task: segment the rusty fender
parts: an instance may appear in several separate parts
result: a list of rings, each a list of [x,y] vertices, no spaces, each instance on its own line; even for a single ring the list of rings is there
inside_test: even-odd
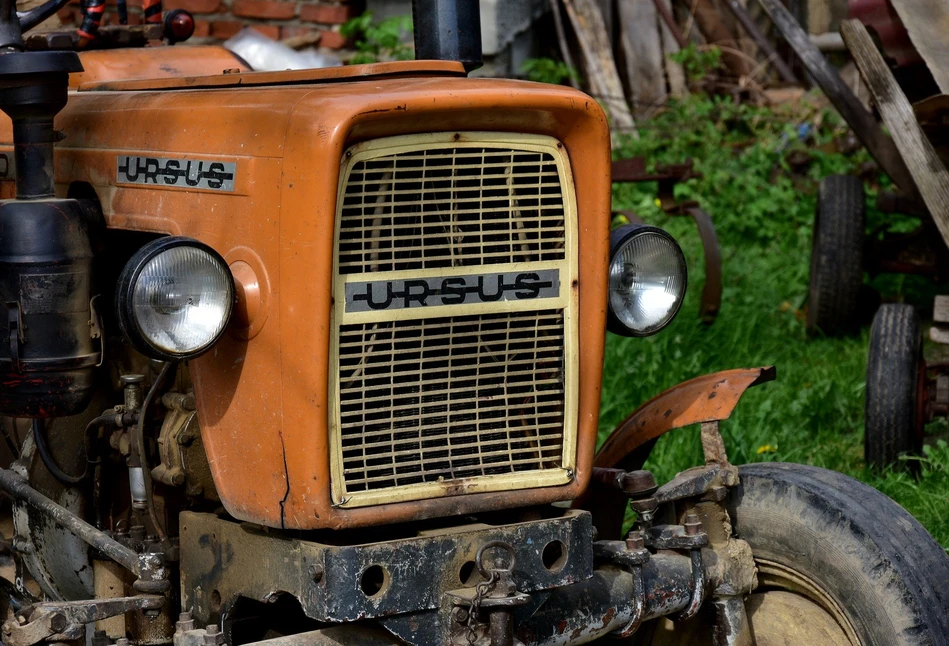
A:
[[[638,408],[613,430],[594,457],[594,468],[617,468],[629,471],[641,468],[655,440],[671,430],[695,424],[720,421],[728,418],[748,388],[774,380],[777,374],[773,366],[751,369],[736,369],[707,374],[678,384],[654,397]],[[574,507],[591,511],[600,539],[618,539],[627,498],[621,492],[593,481],[583,496],[575,501]]]

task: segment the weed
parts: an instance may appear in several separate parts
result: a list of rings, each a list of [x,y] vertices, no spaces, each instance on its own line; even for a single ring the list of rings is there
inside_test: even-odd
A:
[[[672,60],[682,65],[689,81],[694,82],[701,81],[721,66],[721,50],[715,46],[698,46],[694,43],[690,43],[685,47],[669,56]]]
[[[407,35],[412,33],[413,27],[411,16],[398,16],[389,18],[377,23],[373,23],[373,15],[371,11],[367,11],[362,14],[349,20],[341,26],[340,33],[347,38],[353,38],[357,52],[349,61],[350,64],[360,64],[371,63],[383,60],[411,60],[414,55],[411,47],[404,42]]]
[[[561,84],[570,80],[579,80],[579,75],[576,69],[564,62],[548,58],[531,58],[525,60],[521,68],[521,73],[525,75],[531,81],[552,84]]]
[[[869,158],[863,149],[851,156],[818,151],[846,131],[836,114],[811,111],[808,141],[801,142],[800,113],[737,105],[726,99],[693,98],[674,104],[641,130],[641,140],[624,142],[616,156],[645,155],[650,164],[679,162],[690,156],[704,177],[677,186],[678,198],[698,200],[714,219],[722,249],[724,285],[721,313],[713,326],[702,325],[698,315],[698,297],[703,280],[703,258],[698,234],[688,218],[666,216],[655,203],[656,185],[615,184],[614,207],[634,210],[648,222],[664,227],[680,241],[689,261],[691,289],[675,322],[656,336],[640,339],[608,338],[601,417],[601,439],[633,409],[664,388],[703,373],[731,368],[777,365],[778,381],[749,389],[731,418],[721,424],[731,460],[737,464],[760,461],[802,462],[841,471],[879,488],[916,516],[944,546],[949,546],[949,447],[942,441],[926,450],[919,479],[897,472],[880,475],[864,469],[863,457],[864,392],[868,330],[849,338],[809,338],[805,329],[810,247],[818,179],[829,173],[856,172]],[[698,429],[681,429],[660,439],[647,465],[661,481],[702,460]],[[931,308],[932,285],[916,277],[881,277],[872,281],[888,298],[906,297],[922,308]],[[808,149],[812,158],[808,170],[792,173],[785,159],[789,150]],[[872,222],[884,219],[873,207],[876,185],[888,185],[882,177],[868,188],[868,219]]]

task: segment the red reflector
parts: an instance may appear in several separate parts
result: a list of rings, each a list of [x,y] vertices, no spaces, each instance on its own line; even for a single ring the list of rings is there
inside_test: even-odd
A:
[[[180,9],[176,9],[166,14],[165,21],[165,35],[172,43],[186,40],[193,35],[195,28],[195,22],[193,16],[187,11]]]

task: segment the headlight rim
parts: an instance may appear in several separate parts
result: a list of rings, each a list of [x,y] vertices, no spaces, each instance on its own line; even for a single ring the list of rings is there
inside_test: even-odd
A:
[[[620,336],[634,338],[643,338],[655,335],[670,325],[676,318],[684,302],[688,287],[688,265],[684,252],[675,237],[665,230],[659,227],[643,223],[631,223],[620,226],[610,232],[610,250],[607,271],[607,331]],[[610,299],[609,276],[615,258],[618,252],[628,240],[634,237],[650,233],[656,234],[670,242],[682,261],[683,271],[683,283],[680,297],[671,313],[663,324],[652,330],[643,332],[627,327],[614,312]]]
[[[236,300],[236,285],[229,267],[223,256],[212,247],[198,240],[185,236],[163,236],[141,246],[126,263],[121,272],[116,286],[116,311],[119,328],[136,350],[153,359],[164,361],[185,361],[199,357],[217,344],[226,332],[234,315]],[[186,353],[177,353],[169,352],[152,344],[141,331],[135,318],[133,304],[134,288],[142,272],[150,261],[162,253],[174,248],[183,246],[192,247],[207,253],[222,269],[229,286],[230,296],[227,300],[227,309],[220,332],[199,348]]]

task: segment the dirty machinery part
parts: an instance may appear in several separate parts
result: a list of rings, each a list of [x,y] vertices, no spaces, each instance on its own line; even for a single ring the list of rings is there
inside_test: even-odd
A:
[[[758,646],[789,643],[828,646],[945,644],[949,633],[949,595],[943,583],[949,579],[949,564],[943,550],[907,512],[877,490],[836,472],[794,464],[763,463],[739,467],[741,481],[725,502],[736,535],[750,544],[758,571],[758,588],[745,600],[749,621]],[[651,635],[644,629],[640,643],[661,646],[676,644],[712,645],[706,619],[701,618],[676,626],[661,619]]]
[[[821,181],[814,225],[811,260],[807,325],[809,330],[831,335],[845,333],[853,328],[858,310],[858,299],[863,281],[863,259],[865,208],[865,198],[862,180],[856,176],[839,175],[828,177]]]
[[[865,459],[868,465],[882,469],[897,464],[901,455],[921,452],[924,417],[921,405],[925,387],[925,364],[922,354],[922,340],[919,320],[914,307],[907,304],[885,304],[877,311],[871,330],[867,369],[865,431]]]

